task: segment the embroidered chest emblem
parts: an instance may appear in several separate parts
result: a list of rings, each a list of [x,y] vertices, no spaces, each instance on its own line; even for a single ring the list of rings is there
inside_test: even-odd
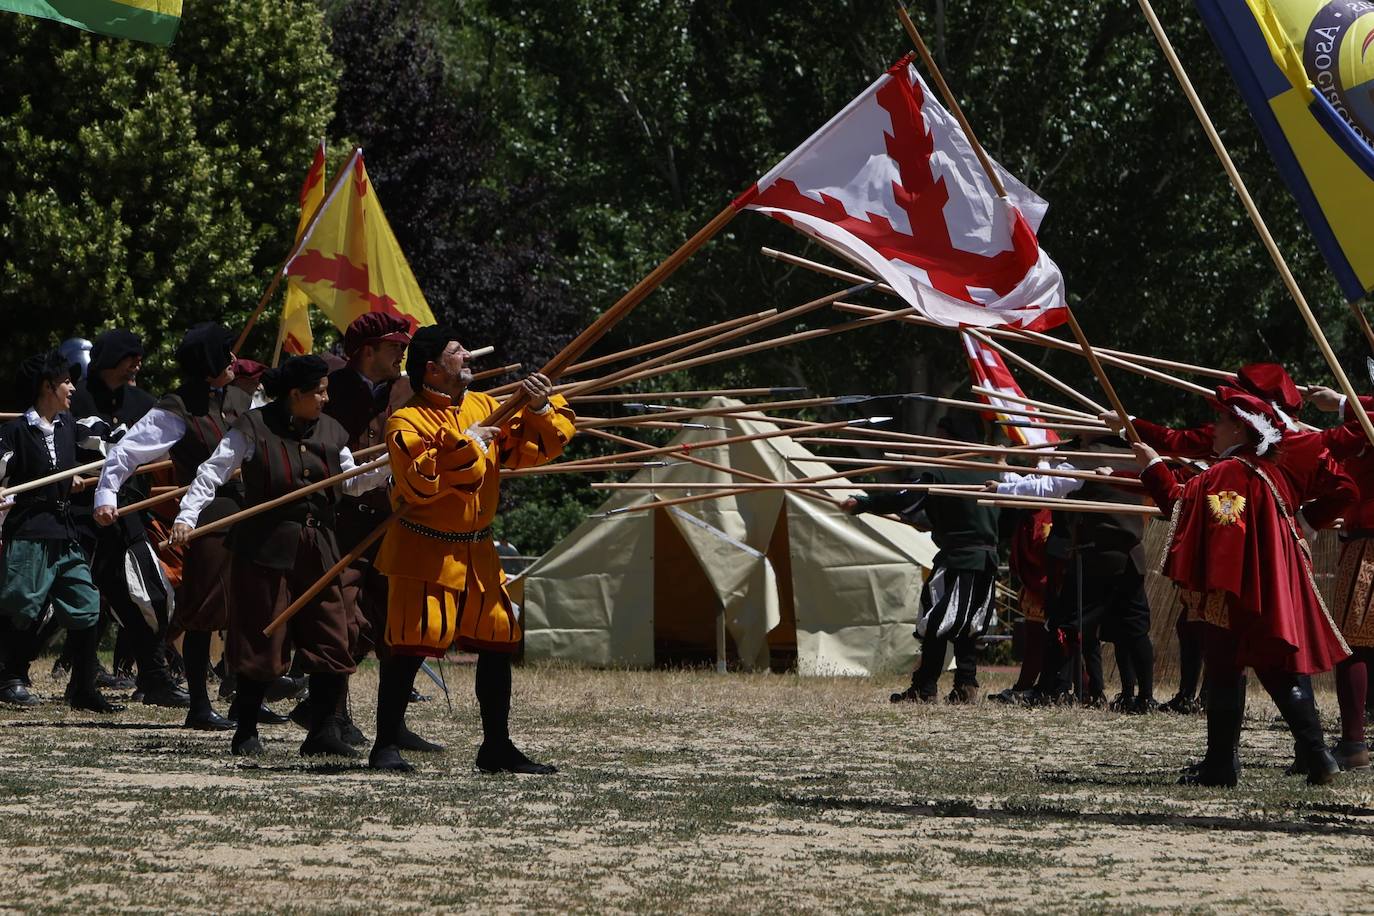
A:
[[[1229,490],[1223,490],[1216,494],[1208,494],[1207,501],[1212,515],[1217,524],[1225,526],[1239,523],[1246,505],[1246,498],[1235,491]]]

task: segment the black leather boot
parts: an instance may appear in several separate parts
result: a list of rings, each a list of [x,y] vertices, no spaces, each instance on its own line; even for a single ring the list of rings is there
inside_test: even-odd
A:
[[[1340,772],[1340,767],[1326,744],[1309,677],[1293,676],[1270,676],[1265,679],[1265,685],[1294,737],[1296,757],[1305,764],[1306,779],[1309,785],[1325,785],[1333,782]]]
[[[475,682],[475,690],[479,705],[483,729],[483,742],[479,749],[475,763],[478,769],[486,773],[505,772],[530,775],[551,775],[558,772],[555,766],[533,762],[515,747],[509,736],[508,725],[512,689],[510,656],[504,653],[479,652]]]
[[[65,695],[66,702],[74,709],[106,714],[122,711],[125,707],[107,700],[96,686],[96,678],[99,668],[98,653],[98,632],[96,627],[92,626],[85,629],[68,631],[67,643],[72,652],[74,662],[71,677]]]
[[[1239,740],[1243,725],[1247,680],[1242,675],[1233,682],[1219,683],[1215,681],[1209,684],[1207,715],[1207,749],[1205,757],[1198,765],[1189,768],[1179,780],[1180,784],[1220,787],[1233,787],[1237,785],[1241,767],[1238,752]]]

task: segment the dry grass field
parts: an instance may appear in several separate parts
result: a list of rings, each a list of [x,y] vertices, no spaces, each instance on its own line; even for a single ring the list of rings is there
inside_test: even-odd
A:
[[[890,705],[885,698],[898,679],[823,679],[696,672],[596,672],[549,668],[517,669],[514,730],[533,755],[564,767],[552,778],[482,776],[470,767],[478,732],[469,666],[444,665],[452,696],[412,707],[415,728],[452,746],[410,776],[373,774],[356,763],[305,762],[295,754],[301,734],[290,725],[265,729],[269,755],[251,763],[227,755],[227,737],[184,731],[175,713],[136,706],[109,720],[70,712],[59,704],[0,713],[0,908],[25,911],[342,912],[389,910],[834,912],[989,911],[1374,911],[1374,775],[1349,773],[1335,788],[1314,789],[1283,775],[1290,745],[1269,704],[1252,693],[1242,787],[1234,791],[1177,787],[1176,774],[1202,747],[1202,718],[1128,717],[1098,711]],[[365,669],[355,692],[355,715],[369,732],[376,669]],[[1334,719],[1334,698],[1321,697],[1324,713]],[[1007,678],[992,675],[983,686],[1000,689]]]

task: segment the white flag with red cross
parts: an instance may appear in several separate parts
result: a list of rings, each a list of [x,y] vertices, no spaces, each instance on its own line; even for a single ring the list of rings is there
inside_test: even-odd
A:
[[[1066,321],[1065,290],[1060,270],[1041,248],[1035,235],[1049,205],[994,162],[1008,196],[1000,197],[955,118],[937,102],[907,56],[898,63],[735,201],[736,208],[757,210],[797,228],[883,280],[924,315],[946,326],[1005,326],[1044,331]]]
[[[977,386],[1021,398],[1025,395],[998,352],[967,333],[961,333],[973,380]],[[1040,446],[1056,443],[1061,440],[1055,431],[1044,427],[1006,426],[1006,433],[1026,446]],[[997,413],[997,407],[1011,408],[1021,411],[1036,411],[1035,407],[1014,400],[997,398],[980,392],[978,397],[992,408],[985,416],[989,419],[1005,419],[1019,421],[1029,419],[1018,415]]]

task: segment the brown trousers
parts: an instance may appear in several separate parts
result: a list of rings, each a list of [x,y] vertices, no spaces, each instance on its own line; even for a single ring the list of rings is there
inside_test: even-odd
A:
[[[225,653],[228,666],[237,675],[254,680],[270,680],[288,672],[293,647],[306,673],[350,674],[356,669],[350,643],[350,624],[356,608],[343,595],[337,583],[333,581],[272,636],[264,636],[262,630],[299,595],[315,583],[339,559],[332,537],[316,528],[303,527],[293,568],[282,570],[265,567],[240,554],[233,554],[230,581],[232,608],[229,618]]]
[[[216,531],[190,542],[185,548],[182,580],[176,591],[176,599],[169,631],[169,639],[186,631],[211,632],[225,629],[228,624],[229,612],[228,584],[232,555],[225,545],[226,532]]]

